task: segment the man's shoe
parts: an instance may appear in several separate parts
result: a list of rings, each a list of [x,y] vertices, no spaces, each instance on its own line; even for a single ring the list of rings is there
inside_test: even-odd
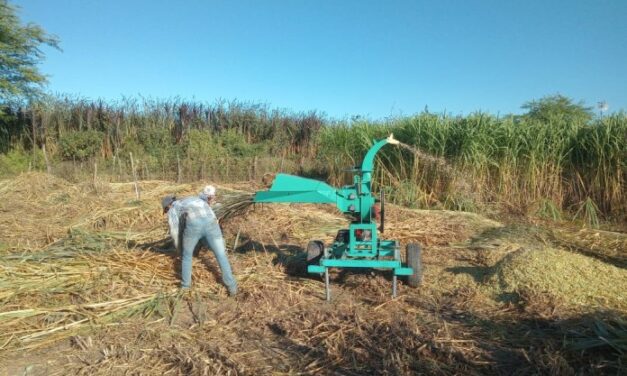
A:
[[[183,293],[192,291],[191,290],[191,287],[187,286],[180,286],[179,291],[179,292]]]

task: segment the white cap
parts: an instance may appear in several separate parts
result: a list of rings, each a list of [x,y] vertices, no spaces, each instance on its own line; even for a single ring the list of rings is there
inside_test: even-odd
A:
[[[216,192],[216,188],[212,185],[208,185],[204,187],[201,193],[203,195],[208,196],[206,197],[211,197],[215,196]]]

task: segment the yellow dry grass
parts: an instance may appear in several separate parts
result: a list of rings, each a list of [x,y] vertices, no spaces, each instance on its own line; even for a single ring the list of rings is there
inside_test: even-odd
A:
[[[586,256],[546,246],[551,238],[534,231],[520,231],[475,214],[444,211],[411,210],[388,205],[385,238],[422,244],[425,282],[418,290],[399,285],[400,299],[390,300],[390,281],[382,274],[333,274],[334,303],[324,304],[322,281],[305,276],[303,248],[310,239],[329,241],[348,221],[331,207],[315,205],[257,205],[244,215],[221,222],[241,293],[237,300],[227,300],[214,257],[205,251],[193,260],[193,293],[182,297],[177,291],[179,262],[167,239],[167,227],[159,204],[161,196],[173,193],[180,196],[196,194],[205,183],[183,184],[159,181],[140,181],[141,200],[137,202],[133,183],[89,183],[74,185],[46,174],[30,173],[0,182],[0,364],[21,349],[48,348],[71,338],[70,356],[80,354],[72,370],[86,374],[130,373],[267,374],[323,373],[338,367],[346,374],[364,374],[373,369],[391,369],[396,373],[484,373],[495,363],[488,349],[501,344],[484,343],[489,336],[477,332],[476,320],[491,322],[511,313],[507,302],[500,301],[499,293],[548,293],[564,301],[571,315],[593,313],[600,309],[625,309],[621,287],[625,285],[625,270]],[[239,184],[218,187],[219,196],[250,186]],[[469,317],[471,325],[457,319],[447,323],[448,317]],[[506,330],[496,321],[485,328]]]

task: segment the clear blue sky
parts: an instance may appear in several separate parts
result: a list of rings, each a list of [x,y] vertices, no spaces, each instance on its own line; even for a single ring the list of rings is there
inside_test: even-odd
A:
[[[50,76],[49,90],[92,98],[120,99],[122,95],[159,98],[180,97],[212,102],[219,98],[258,102],[295,111],[319,110],[336,119],[359,114],[373,119],[419,112],[427,105],[430,111],[464,114],[477,110],[499,113],[519,112],[523,102],[550,94],[560,93],[591,105],[606,99],[612,111],[627,109],[627,0],[422,1],[278,1],[18,0],[11,2],[21,7],[22,20],[35,22],[60,38],[63,52],[46,49],[47,58],[40,68]]]

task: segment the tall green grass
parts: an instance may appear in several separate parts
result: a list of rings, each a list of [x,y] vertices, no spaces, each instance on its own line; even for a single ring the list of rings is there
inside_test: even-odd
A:
[[[358,163],[354,156],[363,155],[373,140],[393,132],[397,139],[435,157],[444,158],[452,166],[449,171],[427,159],[421,159],[402,149],[386,147],[378,156],[379,164],[375,174],[380,185],[389,190],[393,200],[405,205],[470,209],[477,205],[494,205],[522,214],[528,214],[538,210],[538,206],[559,208],[576,212],[585,203],[588,213],[594,208],[607,217],[624,218],[626,210],[625,173],[627,166],[627,115],[618,114],[588,122],[542,122],[523,117],[508,117],[502,118],[480,113],[461,118],[426,113],[385,123],[367,123],[343,124],[322,128],[319,137],[319,161],[328,167],[330,180],[337,184],[346,182],[347,176],[341,167]]]
[[[315,149],[313,142],[318,131],[326,121],[315,112],[291,113],[254,104],[239,102],[200,103],[177,99],[161,100],[128,98],[120,101],[105,102],[66,97],[49,97],[44,101],[27,107],[9,106],[3,109],[4,116],[0,120],[0,153],[7,153],[11,150],[41,150],[44,144],[51,159],[62,173],[79,179],[98,162],[100,172],[107,172],[124,179],[131,176],[131,154],[138,174],[141,178],[197,179],[210,178],[225,180],[241,180],[253,178],[264,170],[277,169],[297,174],[308,168]],[[4,172],[14,172],[15,168],[4,168]],[[4,158],[5,165],[12,162]]]
[[[566,211],[594,225],[600,219],[626,220],[625,174],[627,167],[627,114],[620,113],[602,118],[551,116],[515,116],[499,117],[483,113],[460,116],[425,113],[381,122],[361,121],[332,122],[315,112],[295,114],[258,105],[236,102],[200,103],[178,100],[125,99],[117,102],[90,101],[63,97],[25,107],[9,107],[3,110],[0,143],[0,174],[44,168],[41,149],[44,144],[55,172],[80,179],[97,171],[122,179],[131,177],[131,153],[139,178],[204,179],[227,181],[255,179],[267,172],[284,172],[314,176],[338,184],[351,182],[346,168],[357,165],[374,140],[386,137],[392,132],[401,141],[431,156],[427,158],[402,148],[386,147],[378,154],[375,175],[375,190],[385,190],[389,199],[400,204],[419,207],[477,210],[496,208],[519,214],[534,214],[550,218],[561,218],[559,211]]]

